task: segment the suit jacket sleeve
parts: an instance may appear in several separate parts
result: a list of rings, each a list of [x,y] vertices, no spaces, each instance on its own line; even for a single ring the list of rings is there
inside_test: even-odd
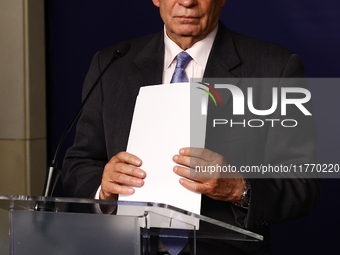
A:
[[[276,174],[274,178],[266,179],[249,179],[251,187],[251,201],[247,214],[234,207],[233,208],[237,221],[242,224],[242,219],[241,215],[246,215],[243,223],[245,227],[255,231],[270,224],[294,219],[308,214],[310,211],[320,199],[320,184],[318,179],[314,178],[286,178],[288,177],[278,178]],[[287,118],[298,120],[298,125],[294,128],[286,128],[278,125],[273,128],[269,128],[265,138],[264,149],[263,165],[280,166],[301,165],[315,163],[317,151],[317,132],[313,117],[303,115],[296,106],[287,108]],[[304,77],[304,70],[300,59],[296,54],[292,54],[289,58],[282,73],[282,77]],[[279,112],[270,117],[273,119],[283,119]],[[311,111],[312,111],[310,102],[304,105]],[[258,154],[254,153],[255,157]]]

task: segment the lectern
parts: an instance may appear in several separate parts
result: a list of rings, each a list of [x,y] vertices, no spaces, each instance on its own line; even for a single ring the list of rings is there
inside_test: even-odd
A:
[[[194,255],[196,253],[196,243],[198,239],[207,242],[222,243],[232,240],[244,242],[248,241],[257,242],[263,240],[263,236],[213,219],[164,204],[147,202],[131,202],[85,199],[15,196],[0,196],[0,215],[1,219],[0,254],[23,255],[69,255],[111,254],[116,255],[145,255],[152,254],[153,240],[158,238],[167,237],[189,238]],[[100,206],[111,208],[112,214],[106,215],[97,212]]]

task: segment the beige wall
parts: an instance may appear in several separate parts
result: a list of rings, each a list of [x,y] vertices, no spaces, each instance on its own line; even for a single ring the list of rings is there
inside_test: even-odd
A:
[[[44,27],[44,0],[0,0],[0,194],[5,195],[9,194],[24,195],[42,195],[46,168],[46,123],[45,100],[45,50]]]

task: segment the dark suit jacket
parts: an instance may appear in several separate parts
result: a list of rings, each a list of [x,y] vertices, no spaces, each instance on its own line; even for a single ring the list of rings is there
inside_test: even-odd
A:
[[[140,87],[162,83],[164,51],[163,32],[137,39],[131,41],[131,48],[127,55],[115,62],[104,76],[88,102],[79,121],[74,145],[68,150],[65,160],[62,177],[66,194],[72,197],[91,197],[99,187],[104,166],[112,156],[126,149],[136,99]],[[269,250],[269,224],[292,219],[308,213],[319,199],[320,192],[318,180],[312,179],[250,179],[251,189],[251,204],[247,211],[228,202],[216,201],[202,195],[202,214],[226,222],[245,228],[265,236],[265,241],[260,243],[246,242],[233,242],[229,244],[235,248],[230,254],[266,254]],[[242,165],[309,163],[315,161],[316,149],[316,131],[314,123],[310,120],[301,124],[301,128],[293,129],[282,128],[272,129],[257,129],[244,131],[237,129],[230,132],[207,130],[206,148],[213,150],[223,155],[229,164]],[[220,23],[218,32],[209,57],[204,77],[232,78],[237,77],[300,77],[304,75],[303,67],[299,57],[288,50],[275,44],[261,41],[232,32]],[[115,49],[115,45],[98,52],[93,59],[85,81],[83,95],[87,93],[103,67],[107,64]],[[201,254],[224,254],[230,248],[205,245],[198,246]],[[268,101],[268,94],[261,93],[253,100],[259,103]],[[233,105],[227,94],[222,96],[227,99],[223,109],[228,109]]]

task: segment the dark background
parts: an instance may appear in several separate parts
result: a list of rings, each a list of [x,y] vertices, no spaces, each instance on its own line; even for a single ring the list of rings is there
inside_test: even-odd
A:
[[[111,0],[46,0],[47,86],[48,155],[50,160],[60,137],[81,102],[82,84],[92,58],[97,51],[111,44],[160,31],[164,27],[157,9],[150,0],[141,1]],[[290,0],[282,1],[264,0],[260,1],[248,0],[229,1],[224,7],[221,19],[231,30],[257,38],[278,43],[292,50],[302,58],[308,77],[339,77],[340,41],[340,3],[335,0]],[[306,217],[293,221],[272,226],[272,243],[274,254],[333,254],[338,252],[340,221],[338,217],[339,206],[340,183],[338,179],[322,179],[322,199],[315,209]],[[339,163],[340,148],[339,123],[339,104],[338,99],[340,87],[311,86],[314,109],[314,114],[319,130],[319,149],[318,162],[323,163]],[[74,129],[66,141],[60,156],[60,166],[65,150],[72,144]],[[60,184],[55,195],[63,196]]]

